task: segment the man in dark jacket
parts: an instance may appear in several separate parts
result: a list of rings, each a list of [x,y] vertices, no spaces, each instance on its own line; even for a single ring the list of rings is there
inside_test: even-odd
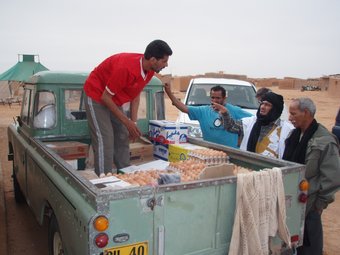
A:
[[[334,195],[340,187],[340,169],[339,146],[336,138],[322,125],[316,121],[314,117],[316,108],[312,100],[308,98],[299,98],[292,100],[289,109],[289,119],[296,129],[292,133],[287,139],[283,159],[289,160],[297,163],[306,164],[306,171],[305,176],[309,183],[308,198],[306,208],[306,213],[303,246],[298,248],[298,255],[304,254],[313,255],[322,255],[323,249],[323,235],[321,217],[322,212],[328,205],[334,201]]]

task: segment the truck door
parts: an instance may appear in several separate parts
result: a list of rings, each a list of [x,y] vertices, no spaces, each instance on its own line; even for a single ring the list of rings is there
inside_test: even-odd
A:
[[[24,94],[20,116],[18,119],[19,123],[18,130],[22,131],[23,136],[17,136],[17,139],[22,139],[22,141],[14,140],[13,145],[14,146],[13,151],[14,151],[13,170],[14,178],[18,185],[16,188],[22,192],[25,197],[27,197],[26,169],[27,157],[26,158],[27,149],[28,145],[27,140],[23,139],[22,137],[28,136],[30,123],[32,120],[33,98],[33,91],[30,87],[25,87]],[[20,191],[16,190],[15,193]]]
[[[233,218],[227,213],[232,213],[234,209],[234,202],[228,199],[225,194],[235,192],[232,185],[225,185],[221,186],[211,186],[167,192],[157,198],[158,202],[155,208],[155,224],[154,235],[156,240],[154,254],[164,255],[165,254],[169,255],[188,254],[226,254],[227,240],[230,240],[231,233],[228,224],[232,224]]]

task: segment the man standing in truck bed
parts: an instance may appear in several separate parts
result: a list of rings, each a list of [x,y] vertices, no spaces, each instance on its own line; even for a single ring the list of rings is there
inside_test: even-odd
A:
[[[168,58],[172,55],[172,51],[168,44],[161,40],[154,40],[147,46],[144,54],[134,53],[120,53],[107,58],[92,71],[85,83],[84,88],[87,97],[85,101],[86,111],[90,129],[92,144],[94,152],[94,161],[96,174],[101,177],[112,174],[112,166],[114,162],[118,170],[129,165],[130,165],[129,144],[129,139],[137,139],[141,134],[136,124],[140,93],[151,79],[155,73],[159,72],[168,65]],[[130,116],[126,116],[123,112],[122,105],[130,102]]]

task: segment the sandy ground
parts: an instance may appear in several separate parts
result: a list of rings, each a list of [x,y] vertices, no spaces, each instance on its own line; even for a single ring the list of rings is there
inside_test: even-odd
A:
[[[44,246],[45,240],[41,240],[37,243],[30,239],[40,231],[47,231],[41,228],[32,221],[32,225],[28,227],[29,234],[25,237],[19,234],[23,231],[20,222],[28,213],[29,217],[33,217],[28,208],[13,207],[13,205],[9,205],[12,211],[7,213],[7,222],[19,222],[19,224],[11,224],[7,227],[8,231],[7,236],[8,242],[7,246],[8,254],[16,254],[26,250],[26,254],[42,254],[37,246]],[[340,95],[331,95],[324,91],[309,91],[303,92],[296,90],[280,90],[277,88],[271,88],[276,92],[283,95],[285,99],[285,103],[289,106],[290,99],[298,97],[310,97],[315,103],[317,107],[316,119],[330,130],[334,124],[337,111],[340,106]],[[7,135],[6,128],[9,123],[13,122],[13,117],[19,114],[20,110],[20,106],[15,104],[10,107],[7,105],[0,105],[0,157],[2,169],[4,176],[2,181],[0,177],[0,183],[6,194],[13,193],[12,185],[12,181],[10,177],[11,171],[11,166],[7,159]],[[336,201],[329,206],[323,213],[324,239],[324,250],[326,255],[337,255],[340,250],[340,244],[339,240],[340,230],[340,222],[337,218],[337,215],[340,215],[340,193],[338,192],[336,196]],[[175,120],[177,116],[178,112],[176,108],[170,104],[168,99],[166,99],[166,116],[168,120]],[[184,93],[177,92],[176,97],[183,99]],[[15,242],[17,235],[20,235],[19,242]],[[1,218],[5,215],[0,215]]]

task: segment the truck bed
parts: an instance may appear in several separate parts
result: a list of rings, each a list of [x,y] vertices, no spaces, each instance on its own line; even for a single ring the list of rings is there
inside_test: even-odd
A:
[[[156,202],[156,206],[151,210],[155,212],[153,219],[160,217],[161,221],[160,225],[167,229],[167,233],[172,235],[174,232],[168,230],[178,225],[184,225],[186,230],[183,234],[183,247],[187,247],[188,242],[190,243],[192,239],[185,238],[191,234],[199,232],[194,226],[202,224],[208,230],[208,234],[212,239],[201,237],[199,242],[203,250],[211,247],[212,242],[221,247],[221,251],[227,249],[231,237],[235,206],[236,189],[237,177],[232,175],[219,178],[205,179],[158,186],[134,186],[120,189],[108,187],[104,185],[93,185],[92,181],[99,178],[92,169],[86,169],[82,170],[74,171],[77,176],[79,175],[86,186],[90,188],[97,196],[101,196],[104,201],[112,201],[112,207],[115,199],[119,203],[126,203],[121,200],[133,200],[138,196],[142,202],[141,207],[137,210],[146,211],[151,211],[147,204],[152,193]],[[238,150],[228,147],[207,142],[197,139],[189,139],[190,143],[212,149],[224,151],[228,154],[230,163],[256,171],[260,169],[278,167],[282,169],[285,190],[286,194],[287,224],[291,234],[299,241],[294,245],[299,245],[302,241],[302,231],[301,224],[304,218],[304,204],[299,203],[297,196],[297,188],[300,182],[304,177],[304,166],[282,160],[272,159],[256,154]],[[197,242],[190,244],[191,250],[182,249],[180,254],[186,254],[194,251],[199,246]],[[153,159],[149,159],[145,161],[138,161],[135,168],[139,169],[138,165],[143,165]],[[207,216],[213,214],[212,222],[203,220],[200,222],[197,218],[207,219]],[[173,236],[165,238],[164,243],[169,242],[176,239],[176,234]],[[183,208],[181,213],[175,208],[180,208],[184,206],[192,207],[193,211]],[[278,247],[281,247],[281,242],[276,240]],[[205,200],[203,207],[197,205],[202,204],[202,200]],[[180,219],[184,217],[188,220],[184,222]],[[154,243],[154,246],[159,247],[159,243]],[[290,215],[298,215],[298,217],[290,217]],[[205,245],[202,244],[202,240],[205,240]],[[161,169],[164,169],[164,164],[162,164]],[[174,208],[172,203],[177,204]],[[167,243],[168,246],[173,244]]]
[[[237,176],[231,176],[154,186],[136,186],[118,189],[104,188],[94,184],[90,181],[97,178],[92,169],[84,167],[81,171],[76,169],[84,163],[82,158],[63,159],[52,147],[46,145],[52,141],[41,140],[37,138],[28,138],[28,142],[36,153],[28,153],[32,159],[39,167],[35,174],[36,178],[28,189],[45,191],[37,198],[31,197],[32,205],[37,216],[41,206],[40,202],[48,200],[59,190],[64,198],[71,206],[66,215],[83,215],[85,221],[91,221],[98,215],[105,215],[110,221],[109,227],[106,231],[111,238],[108,245],[104,250],[111,253],[122,244],[112,242],[112,237],[127,234],[130,239],[123,245],[128,245],[132,249],[143,246],[147,242],[148,252],[142,254],[224,254],[229,249],[235,212]],[[242,151],[196,139],[189,139],[190,143],[217,150],[223,151],[228,154],[230,162],[236,165],[255,170],[266,168],[278,167],[282,169],[285,192],[287,213],[287,224],[291,234],[297,240],[296,245],[302,244],[303,224],[305,205],[298,201],[298,187],[300,182],[304,177],[305,166],[285,161],[267,158],[257,154]],[[81,247],[68,247],[72,254],[98,254],[103,251],[94,245],[81,245]],[[65,215],[63,219],[59,219],[61,227],[61,233],[68,238],[80,238],[71,236],[73,226],[72,219]],[[90,223],[81,239],[84,244],[95,237],[97,232]],[[279,250],[282,245],[282,241],[274,240]],[[78,146],[86,141],[72,141]],[[78,166],[70,164],[70,160],[76,162]],[[46,185],[55,187],[46,189]]]

